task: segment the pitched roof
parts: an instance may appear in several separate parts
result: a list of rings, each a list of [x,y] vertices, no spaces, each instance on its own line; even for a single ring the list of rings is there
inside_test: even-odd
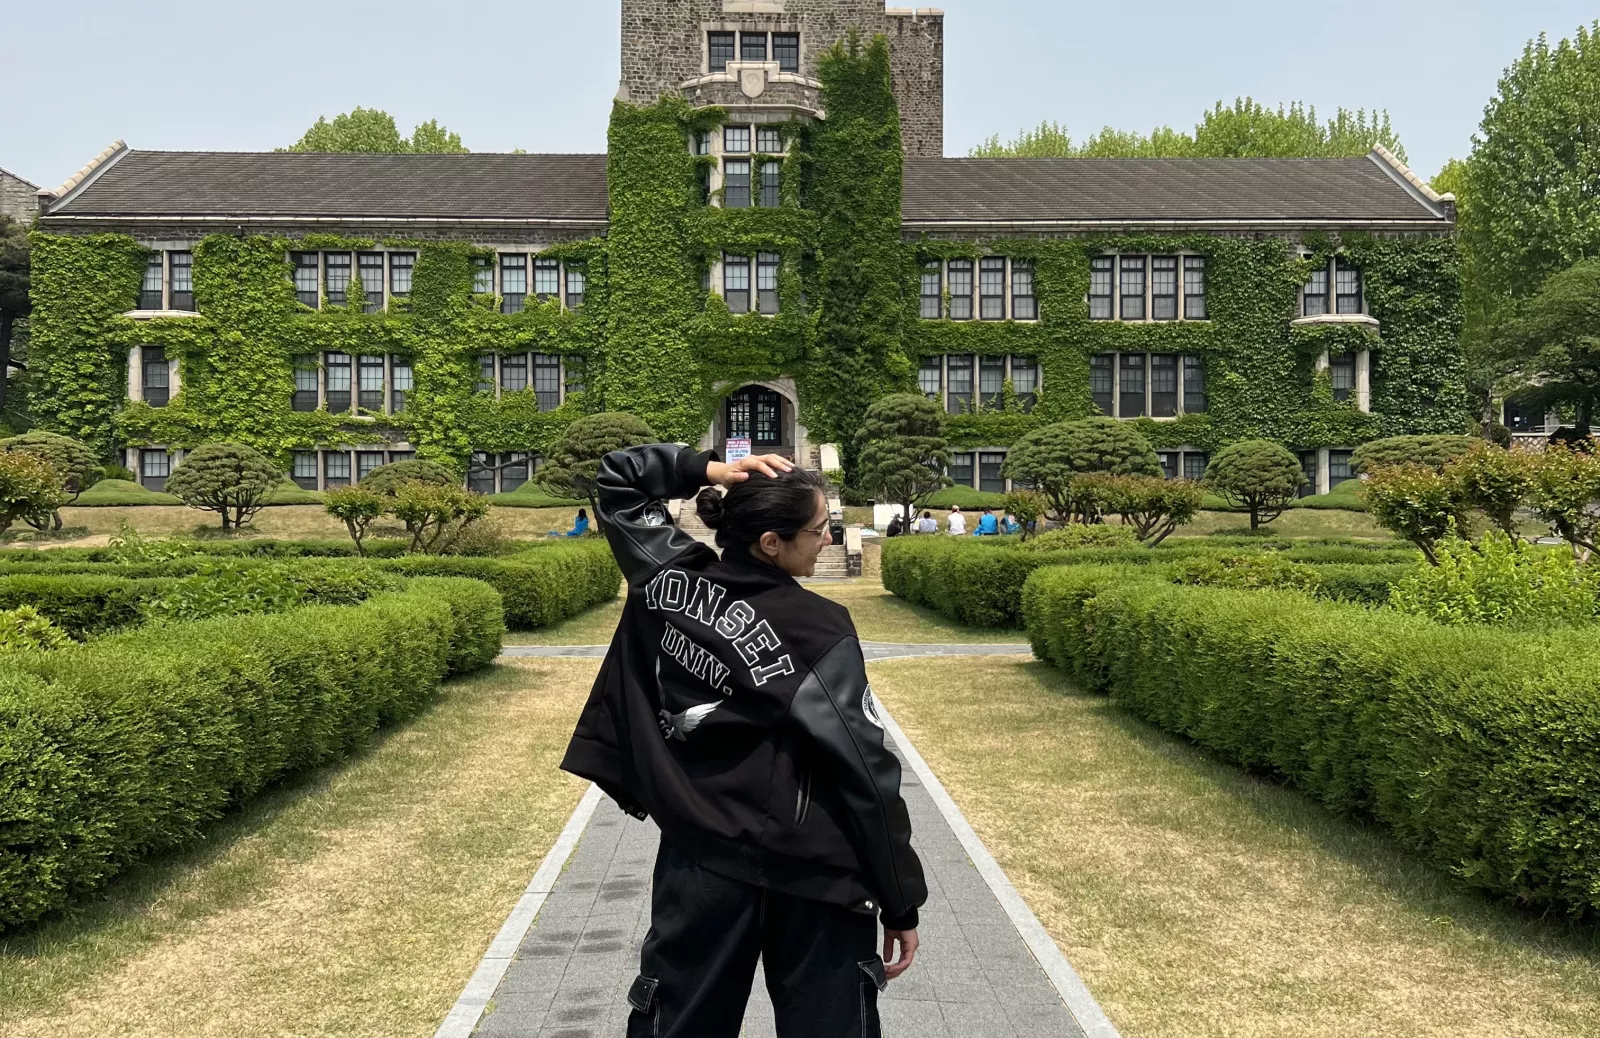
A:
[[[237,217],[313,217],[389,219],[606,221],[607,217],[606,155],[587,154],[518,155],[481,153],[450,155],[267,152],[256,153],[129,151],[75,194],[51,208],[50,216]]]
[[[902,213],[907,224],[1087,224],[1158,223],[1286,224],[1427,222],[1448,226],[1448,218],[1380,156],[1338,159],[990,159],[906,158]]]

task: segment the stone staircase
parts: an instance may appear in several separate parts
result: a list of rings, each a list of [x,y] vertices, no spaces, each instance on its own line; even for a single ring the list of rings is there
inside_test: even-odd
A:
[[[848,578],[849,572],[847,551],[844,545],[830,545],[823,548],[818,560],[812,579],[842,580]]]

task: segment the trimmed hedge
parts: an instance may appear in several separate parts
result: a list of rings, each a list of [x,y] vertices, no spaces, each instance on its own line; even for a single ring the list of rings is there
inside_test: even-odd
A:
[[[415,556],[376,562],[377,566],[409,576],[457,576],[474,578],[493,586],[504,599],[506,624],[512,630],[527,630],[547,626],[617,597],[622,577],[606,541],[596,538],[539,547],[517,555],[497,559]]]
[[[1408,616],[1307,599],[1289,592],[1224,590],[1126,579],[1102,567],[1058,567],[1033,574],[1023,591],[1029,634],[1037,654],[1065,670],[1088,689],[1108,692],[1154,725],[1185,735],[1238,764],[1282,775],[1334,809],[1376,817],[1405,844],[1474,887],[1536,905],[1553,905],[1575,912],[1600,909],[1600,647],[1589,638],[1446,627]]]
[[[310,607],[283,614],[224,618],[151,629],[46,653],[15,654],[0,662],[0,930],[26,924],[93,889],[142,856],[194,840],[209,822],[285,774],[333,761],[359,746],[379,727],[413,715],[431,698],[445,676],[483,667],[497,655],[502,627],[499,596],[479,581],[427,580],[353,607]]]
[[[350,539],[286,540],[262,539],[195,541],[188,546],[192,557],[216,556],[260,558],[336,557],[356,557],[357,553]],[[116,550],[109,547],[87,548],[64,547],[45,550],[12,549],[0,551],[0,564],[16,563],[42,565],[69,563],[119,563],[120,558]],[[400,557],[407,553],[409,541],[389,538],[367,541],[366,548],[369,557]]]
[[[9,610],[24,605],[31,605],[76,640],[141,623],[141,607],[146,600],[155,597],[177,582],[173,579],[130,579],[113,575],[51,574],[0,576],[0,610]]]

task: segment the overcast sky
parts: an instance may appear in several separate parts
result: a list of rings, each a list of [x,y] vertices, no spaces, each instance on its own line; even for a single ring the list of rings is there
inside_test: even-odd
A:
[[[137,149],[264,150],[293,143],[315,119],[361,105],[391,111],[406,134],[416,122],[436,117],[475,151],[601,151],[618,76],[618,0],[476,0],[472,4],[347,0],[292,4],[239,0],[174,0],[161,4],[81,0],[65,5],[0,0],[0,166],[45,186],[56,186],[115,138]],[[1007,136],[1046,119],[1062,121],[1078,139],[1103,125],[1144,132],[1161,123],[1187,129],[1216,101],[1246,94],[1264,102],[1303,100],[1330,115],[1337,106],[1387,109],[1417,171],[1430,177],[1449,157],[1463,155],[1501,72],[1540,31],[1560,39],[1596,16],[1595,0],[1455,0],[1427,5],[1389,0],[1064,2],[1060,0],[944,0],[946,19],[946,155],[961,155],[994,132]]]

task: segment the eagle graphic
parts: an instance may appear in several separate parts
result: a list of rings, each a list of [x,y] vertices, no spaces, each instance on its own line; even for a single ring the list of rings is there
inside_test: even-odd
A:
[[[721,705],[720,703],[709,703],[691,707],[681,713],[674,714],[665,709],[659,710],[658,721],[665,738],[670,740],[687,741],[687,735],[697,729],[703,721]]]

